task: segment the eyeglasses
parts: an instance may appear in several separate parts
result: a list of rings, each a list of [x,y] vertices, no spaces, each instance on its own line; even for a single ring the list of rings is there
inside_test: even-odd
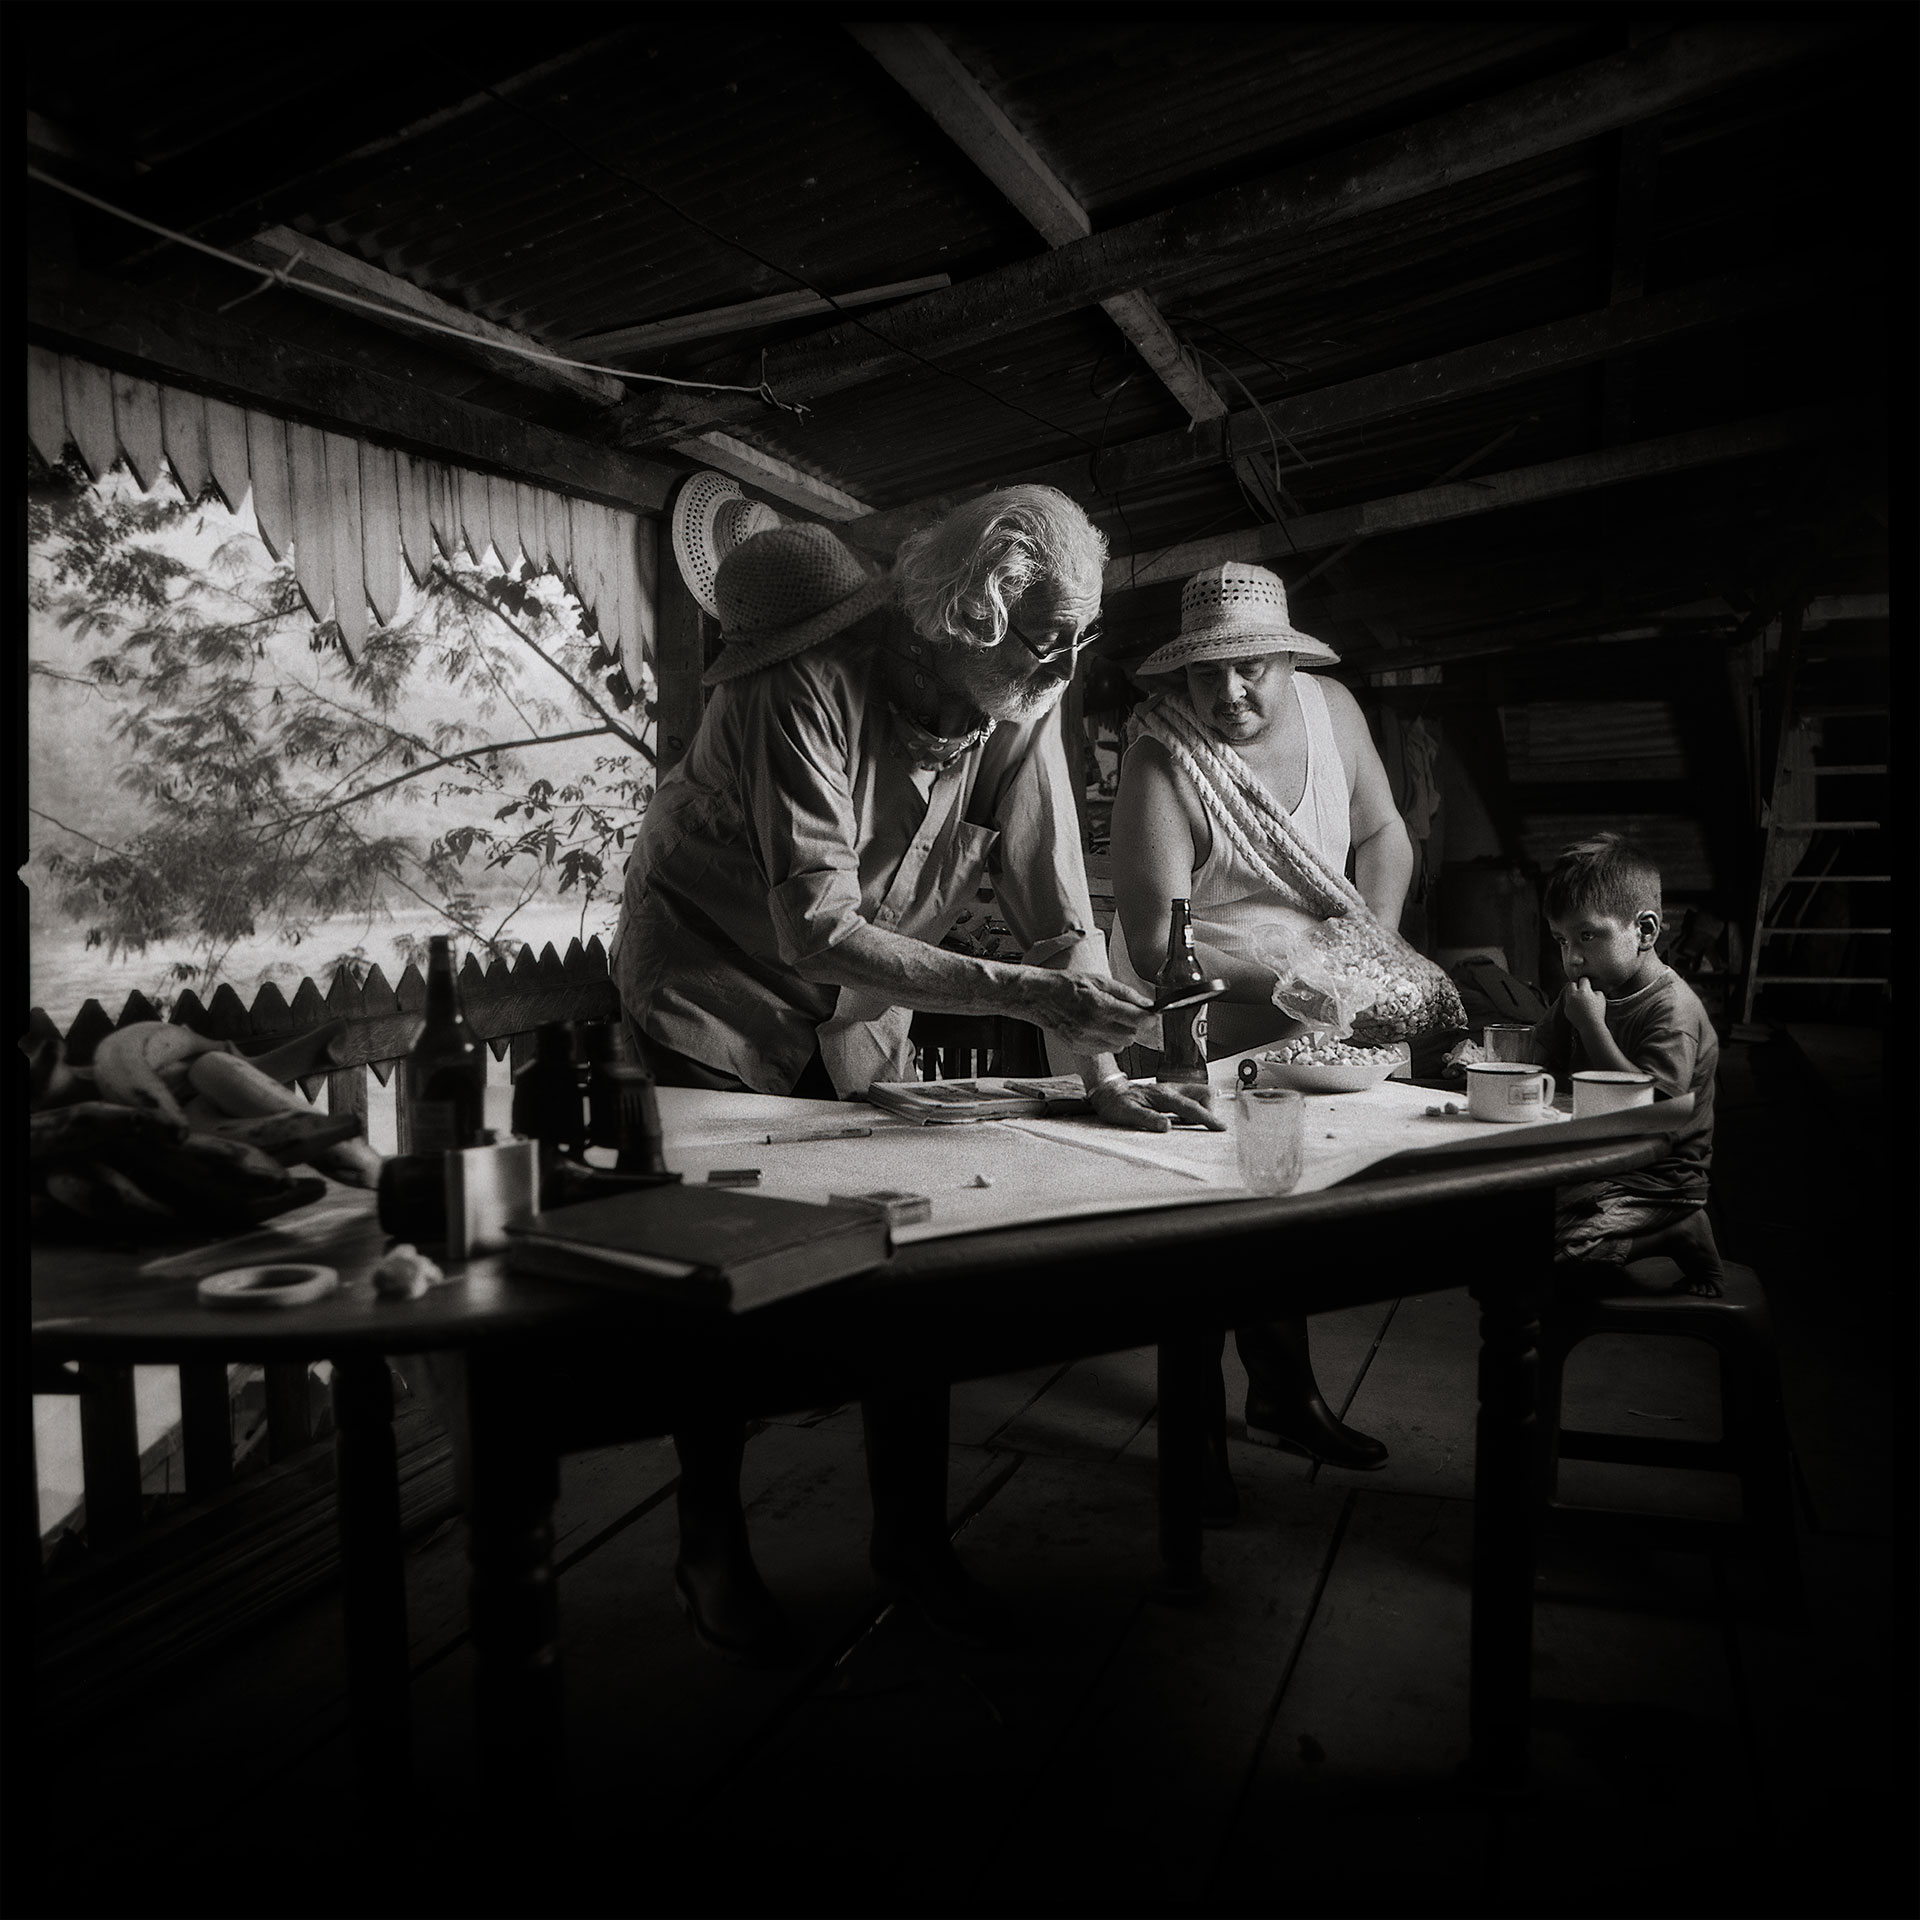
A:
[[[1037,660],[1046,663],[1073,657],[1100,638],[1102,629],[1098,619],[1091,623],[1075,638],[1043,649],[1009,617],[1007,624],[1008,629]]]

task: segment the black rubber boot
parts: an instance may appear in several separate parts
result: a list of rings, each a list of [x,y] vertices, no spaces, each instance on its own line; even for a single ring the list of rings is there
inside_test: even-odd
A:
[[[771,1667],[793,1664],[800,1654],[798,1639],[754,1566],[738,1492],[746,1429],[740,1420],[718,1419],[676,1432],[674,1439],[681,1470],[676,1502],[680,1527],[680,1552],[674,1575],[675,1598],[701,1645],[740,1666]]]
[[[1236,1343],[1250,1380],[1245,1412],[1248,1440],[1350,1470],[1372,1471],[1385,1465],[1389,1452],[1382,1443],[1341,1423],[1323,1400],[1313,1374],[1304,1318],[1295,1317],[1252,1324],[1236,1330]]]

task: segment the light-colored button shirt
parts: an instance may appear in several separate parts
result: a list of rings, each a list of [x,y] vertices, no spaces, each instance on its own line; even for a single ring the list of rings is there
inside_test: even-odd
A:
[[[861,640],[838,639],[716,689],[685,759],[660,782],[628,864],[612,969],[626,1012],[642,1033],[771,1095],[789,1092],[817,1045],[843,1097],[879,1079],[910,1077],[909,1013],[872,994],[809,981],[800,969],[826,955],[862,922],[937,945],[985,885],[1029,964],[1069,952],[1068,967],[1104,973],[1105,951],[1088,898],[1077,813],[1057,715],[1001,725],[940,772],[918,769],[902,751],[882,684],[882,657]]]

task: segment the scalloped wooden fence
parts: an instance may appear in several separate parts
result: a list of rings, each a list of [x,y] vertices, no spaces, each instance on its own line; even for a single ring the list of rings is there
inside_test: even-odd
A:
[[[350,969],[340,968],[326,987],[303,977],[290,998],[272,980],[260,986],[249,1009],[231,985],[220,985],[206,1003],[190,991],[179,994],[166,1018],[211,1038],[233,1041],[243,1054],[260,1054],[337,1019],[347,1023],[332,1049],[334,1066],[299,1082],[308,1099],[317,1099],[324,1085],[328,1112],[367,1115],[369,1073],[385,1087],[417,1035],[425,1002],[425,981],[417,966],[410,962],[393,986],[376,965],[356,984]],[[549,942],[537,958],[524,946],[511,964],[497,959],[484,970],[470,953],[459,972],[465,1019],[497,1059],[509,1056],[515,1070],[533,1053],[537,1029],[550,1023],[609,1021],[618,1017],[619,1005],[603,944],[597,935],[586,943],[571,941],[564,959]],[[130,1025],[164,1018],[151,1001],[135,991],[115,1019],[95,998],[86,1001],[63,1037],[69,1064],[88,1065],[104,1036]],[[37,1007],[28,1016],[32,1034],[58,1033],[58,1027]],[[398,1102],[401,1152],[409,1150],[404,1098]]]
[[[259,987],[250,1009],[230,985],[219,986],[205,1004],[191,991],[180,995],[166,1018],[210,1037],[234,1042],[242,1054],[259,1054],[339,1019],[347,1025],[332,1047],[332,1066],[299,1082],[310,1101],[325,1090],[327,1111],[368,1116],[370,1074],[384,1087],[400,1068],[404,1095],[404,1057],[419,1029],[426,996],[424,976],[410,963],[392,986],[376,965],[359,982],[343,967],[326,986],[304,977],[290,997],[273,981]],[[571,941],[564,959],[549,943],[537,958],[525,947],[511,965],[498,960],[484,969],[469,955],[459,975],[466,1019],[497,1060],[509,1056],[512,1069],[533,1055],[537,1030],[550,1023],[611,1021],[620,1012],[604,946],[598,938]],[[95,1551],[123,1547],[141,1531],[147,1504],[142,1484],[153,1472],[138,1448],[132,1369],[89,1367],[36,1378],[35,1391],[79,1394],[86,1545]],[[233,1383],[225,1365],[181,1367],[181,1452],[187,1503],[192,1505],[222,1492],[234,1479]],[[276,1364],[265,1369],[266,1462],[279,1462],[309,1446],[314,1436],[307,1367]],[[103,1037],[121,1028],[163,1017],[151,1001],[135,991],[115,1018],[94,998],[84,1003],[63,1037],[69,1063],[88,1065]],[[59,1028],[38,1007],[28,1016],[31,1034],[58,1034]],[[395,1101],[400,1151],[409,1150],[405,1098]]]

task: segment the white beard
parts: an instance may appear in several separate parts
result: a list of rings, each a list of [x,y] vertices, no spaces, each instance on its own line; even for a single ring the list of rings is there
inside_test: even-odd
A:
[[[956,648],[949,671],[949,681],[986,715],[1000,722],[1018,722],[1042,716],[1058,703],[1068,683],[1044,668],[1027,675],[1008,675],[997,663],[993,650]]]

